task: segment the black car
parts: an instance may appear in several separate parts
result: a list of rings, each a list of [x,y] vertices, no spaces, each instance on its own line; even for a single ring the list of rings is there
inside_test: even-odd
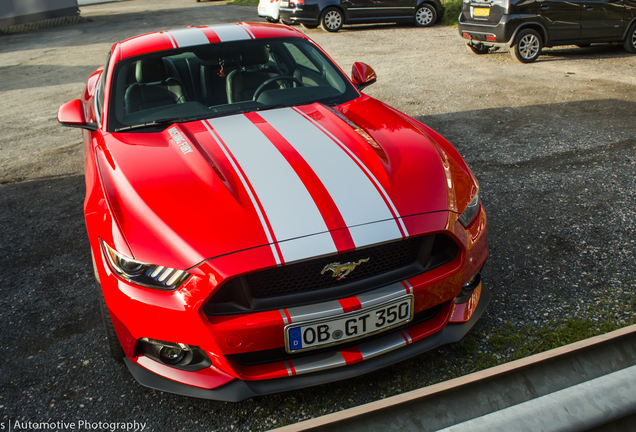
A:
[[[442,18],[445,10],[440,0],[282,0],[280,7],[280,18],[282,22],[289,24],[300,24],[307,28],[314,28],[319,25],[328,32],[337,32],[345,24],[392,22],[412,22],[417,26],[427,27],[432,25]]]
[[[577,45],[582,48],[594,43],[622,42],[629,53],[636,53],[636,0],[464,0],[458,23],[459,35],[468,40],[468,45],[475,54],[485,54],[492,50],[502,46],[508,47],[513,58],[523,63],[532,63],[539,56],[542,48],[560,45]]]

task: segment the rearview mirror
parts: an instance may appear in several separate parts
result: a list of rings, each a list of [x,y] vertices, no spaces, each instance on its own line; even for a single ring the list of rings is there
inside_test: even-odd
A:
[[[57,119],[64,126],[81,128],[93,131],[97,130],[97,123],[86,123],[83,105],[80,99],[76,99],[62,105],[58,110]]]
[[[352,67],[352,81],[358,90],[361,90],[366,87],[372,84],[377,81],[377,76],[375,72],[372,67],[364,63],[360,62],[355,62]]]

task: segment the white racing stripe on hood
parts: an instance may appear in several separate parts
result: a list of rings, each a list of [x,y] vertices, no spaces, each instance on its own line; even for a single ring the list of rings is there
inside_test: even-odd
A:
[[[274,245],[274,240],[265,220],[265,218],[251,189],[247,181],[239,170],[231,156],[223,144],[219,142],[218,144],[223,152],[230,162],[238,177],[245,188],[252,203],[265,233],[277,265],[281,264],[281,259]],[[216,133],[212,131],[209,124],[205,121],[202,121],[202,123],[215,140],[219,141],[220,139]]]
[[[174,39],[179,47],[186,47],[196,45],[209,44],[209,41],[207,37],[201,29],[195,27],[191,28],[168,31]]]
[[[337,249],[317,206],[301,180],[287,161],[277,149],[248,118],[242,115],[207,120],[210,126],[216,131],[237,161],[258,197],[272,228],[285,262],[289,262],[315,256],[337,252]],[[292,241],[284,240],[297,239]]]
[[[225,42],[241,40],[247,40],[251,39],[250,34],[243,27],[236,24],[225,24],[221,25],[211,25],[207,27],[211,29],[217,34],[221,42]]]
[[[367,175],[349,155],[330,137],[303,116],[291,108],[277,110],[265,111],[259,114],[282,135],[299,153],[317,175],[333,199],[350,231],[356,247],[402,238],[402,234],[391,212],[383,198]],[[386,221],[378,224],[366,225],[378,221]]]

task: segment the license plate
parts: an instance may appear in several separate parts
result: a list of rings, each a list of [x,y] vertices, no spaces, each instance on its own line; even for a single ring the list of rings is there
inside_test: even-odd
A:
[[[411,321],[413,314],[413,295],[408,295],[384,304],[331,318],[315,321],[289,325],[285,327],[285,339],[287,352],[292,353],[338,344],[382,332]]]
[[[488,17],[490,12],[490,9],[488,8],[475,8],[474,11],[474,16],[484,17]]]
[[[285,7],[285,8],[289,6],[289,1],[281,1],[280,6],[281,7]]]

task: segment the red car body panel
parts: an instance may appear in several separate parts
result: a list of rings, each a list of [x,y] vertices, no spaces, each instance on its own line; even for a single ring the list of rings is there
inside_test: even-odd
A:
[[[377,244],[441,232],[457,244],[458,251],[450,262],[381,289],[386,298],[412,294],[414,313],[440,307],[434,317],[375,339],[386,344],[385,351],[413,344],[451,326],[470,322],[480,303],[482,312],[488,299],[480,282],[466,303],[454,304],[464,285],[481,270],[488,255],[486,215],[481,205],[474,220],[466,228],[457,220],[477,191],[477,181],[457,151],[441,136],[419,122],[377,100],[362,94],[349,102],[331,107],[316,103],[289,108],[176,124],[156,133],[107,132],[107,118],[96,113],[95,90],[102,73],[101,67],[89,79],[81,100],[86,122],[99,124],[96,131],[83,130],[86,174],[85,218],[96,271],[114,327],[131,369],[140,368],[176,383],[201,389],[219,389],[236,380],[251,381],[271,380],[357,364],[383,354],[363,338],[358,345],[335,346],[329,363],[318,356],[252,365],[241,365],[233,356],[285,347],[284,328],[301,316],[297,307],[213,316],[203,310],[219,287],[232,278],[329,254],[338,254]],[[225,25],[156,33],[135,37],[114,45],[104,85],[109,90],[116,63],[129,57],[176,48],[185,41],[205,37],[209,43],[222,43],[228,32],[243,31],[250,39],[288,37],[308,38],[287,26],[239,23],[231,27]],[[163,291],[136,285],[117,276],[110,267],[100,240],[120,253],[140,261],[188,271],[191,277],[174,291]],[[140,338],[170,341],[200,347],[210,359],[212,365],[199,371],[180,370],[138,353]],[[362,309],[375,290],[365,298],[361,293],[337,299],[334,307],[342,314]],[[268,145],[254,148],[251,160],[237,143],[250,143],[256,136]],[[317,317],[326,315],[333,302],[311,304]],[[244,396],[220,396],[215,393],[209,397],[236,400]],[[105,94],[102,113],[108,113],[109,95]],[[315,155],[308,143],[314,143],[323,150]],[[68,118],[64,106],[58,114],[58,119]],[[335,167],[349,168],[330,171],[330,157]],[[363,206],[347,204],[347,197]],[[313,206],[302,205],[309,196]]]

